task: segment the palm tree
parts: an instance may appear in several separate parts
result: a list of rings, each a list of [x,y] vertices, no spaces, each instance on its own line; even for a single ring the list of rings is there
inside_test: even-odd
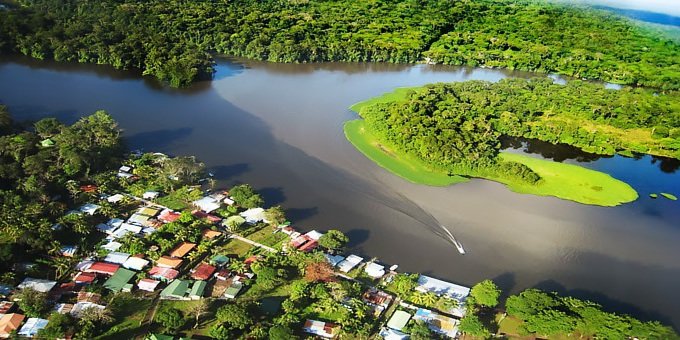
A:
[[[423,303],[427,306],[432,306],[436,303],[438,299],[437,295],[431,292],[428,292],[424,294],[424,298]]]
[[[425,300],[424,294],[416,291],[417,292],[413,292],[410,297],[411,302],[418,305],[423,305]]]
[[[248,267],[243,261],[232,261],[229,265],[230,270],[231,270],[238,273],[242,273],[246,271]]]

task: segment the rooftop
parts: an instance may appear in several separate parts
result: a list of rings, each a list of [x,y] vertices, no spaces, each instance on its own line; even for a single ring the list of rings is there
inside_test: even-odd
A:
[[[182,242],[171,251],[169,255],[172,257],[180,258],[183,257],[191,251],[196,245],[195,243],[183,242]]]

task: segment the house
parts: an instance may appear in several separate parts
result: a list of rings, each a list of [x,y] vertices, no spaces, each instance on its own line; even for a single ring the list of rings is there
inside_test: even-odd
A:
[[[388,308],[394,297],[386,293],[375,288],[369,288],[362,296],[362,300],[366,302],[372,309],[376,318],[380,316],[384,310]]]
[[[385,327],[384,327],[380,330],[379,335],[385,340],[407,340],[411,337],[408,334]]]
[[[189,298],[192,300],[199,300],[203,297],[205,289],[207,285],[206,281],[198,280],[193,283],[193,284],[189,292]]]
[[[446,296],[454,300],[458,301],[458,306],[448,312],[452,315],[460,318],[464,317],[466,310],[465,303],[470,292],[470,288],[458,285],[424,275],[420,275],[417,282],[416,290],[424,293],[431,292],[439,296]]]
[[[18,333],[18,335],[25,337],[31,338],[37,335],[38,331],[46,327],[48,323],[48,320],[39,318],[29,318],[26,322],[21,328]]]
[[[55,143],[52,139],[48,138],[45,139],[40,142],[40,143],[42,147],[51,147],[55,145]]]
[[[101,246],[101,248],[106,249],[104,250],[113,251],[111,252],[118,250],[122,245],[121,243],[114,241],[110,241],[110,242],[106,244]]]
[[[159,192],[155,191],[147,191],[143,193],[142,197],[143,199],[152,200],[157,198],[160,194]]]
[[[303,331],[312,334],[325,338],[334,338],[339,332],[340,328],[337,324],[330,323],[314,320],[307,319],[303,327]]]
[[[455,319],[445,316],[423,308],[419,308],[413,317],[416,320],[420,320],[427,323],[429,329],[437,333],[447,336],[454,339],[458,332],[458,325],[459,321]]]
[[[69,313],[76,318],[80,318],[82,312],[87,309],[92,308],[105,309],[106,307],[105,306],[90,302],[76,302],[78,303],[74,304]]]
[[[61,249],[61,253],[63,256],[70,257],[74,257],[75,253],[77,252],[78,248],[77,246],[63,246]]]
[[[324,256],[331,266],[336,266],[345,259],[343,256],[337,255],[332,255],[325,253],[324,252]]]
[[[318,241],[323,235],[323,233],[321,233],[315,230],[311,230],[313,231],[310,231],[305,234],[304,234],[307,238],[311,240]]]
[[[173,280],[179,275],[179,271],[176,270],[171,268],[155,266],[149,271],[149,274],[152,278],[167,282]]]
[[[362,262],[363,260],[364,259],[360,257],[355,255],[350,255],[338,264],[338,266],[339,270],[345,273],[347,273]]]
[[[108,235],[109,235],[118,227],[109,224],[101,223],[96,226],[96,228],[97,230]]]
[[[191,270],[191,278],[195,279],[196,280],[201,280],[205,281],[210,279],[216,270],[217,269],[213,266],[205,263],[199,263],[195,268]]]
[[[30,277],[24,279],[21,284],[16,287],[20,289],[31,288],[37,291],[46,293],[52,290],[57,283],[56,281],[52,281],[48,280],[31,278]]]
[[[108,289],[114,292],[118,292],[122,290],[136,274],[136,272],[123,268],[119,268],[104,284],[103,286]]]
[[[175,221],[181,217],[181,213],[175,212],[169,209],[165,209],[163,210],[162,210],[157,218],[159,220],[165,223],[170,223]]]
[[[245,219],[246,223],[253,224],[262,221],[268,223],[270,222],[266,220],[265,215],[265,210],[262,208],[257,207],[259,208],[252,208],[245,211],[239,214]]]
[[[106,200],[110,203],[117,203],[123,200],[125,196],[121,194],[114,194],[114,195],[107,197]]]
[[[161,299],[170,299],[181,300],[186,299],[186,295],[189,289],[190,282],[186,280],[175,279],[164,289],[160,292]]]
[[[0,301],[0,315],[4,315],[10,313],[14,307],[15,305],[15,303],[10,301]]]
[[[215,254],[210,260],[210,264],[221,267],[226,265],[230,262],[230,258],[228,256],[220,254]]]
[[[25,318],[23,314],[12,313],[3,315],[0,319],[0,338],[9,338],[12,332],[18,329],[21,325]]]
[[[65,303],[60,303],[55,305],[54,310],[55,311],[58,313],[63,314],[68,314],[70,313],[74,306],[73,304]]]
[[[88,193],[95,193],[97,189],[97,186],[95,185],[91,185],[91,184],[89,185],[84,185],[80,186],[80,190],[83,192]]]
[[[387,325],[389,328],[394,330],[399,331],[403,330],[408,323],[411,318],[411,314],[401,310],[396,310],[388,322]]]
[[[77,284],[81,284],[83,285],[87,284],[91,284],[96,278],[96,274],[94,273],[78,272],[74,278],[73,277],[73,281]]]
[[[217,200],[211,197],[208,196],[192,202],[192,204],[202,211],[206,213],[209,213],[220,208],[221,206],[219,200]]]
[[[240,282],[236,281],[234,281],[225,291],[223,295],[226,298],[230,299],[234,299],[242,289],[244,285]]]
[[[219,271],[215,274],[215,278],[218,280],[225,281],[229,278],[231,273],[229,270],[225,269]]]
[[[209,222],[214,224],[219,222],[223,219],[222,218],[209,214],[199,210],[194,210],[193,212],[192,210],[192,215],[197,218],[206,220]]]
[[[140,271],[149,264],[149,261],[143,258],[133,256],[131,257],[130,257],[122,264],[124,268]]]
[[[0,284],[0,295],[1,297],[5,297],[11,294],[14,289],[14,287],[8,285]]]
[[[153,292],[156,288],[160,282],[160,281],[155,280],[151,279],[141,279],[137,284],[138,289],[150,292]]]
[[[78,271],[84,271],[90,268],[92,264],[96,263],[91,258],[87,258],[75,265],[75,269]]]
[[[76,302],[83,302],[96,303],[100,303],[101,299],[101,294],[93,292],[79,291],[76,297]]]
[[[130,173],[132,170],[133,169],[129,166],[124,165],[120,167],[119,170],[120,173]]]
[[[178,258],[174,258],[166,256],[162,256],[156,261],[156,265],[159,267],[163,267],[175,269],[179,267],[182,264],[183,260]]]
[[[364,269],[365,273],[369,276],[374,279],[378,279],[384,276],[385,274],[385,267],[374,262],[370,262],[368,263],[367,263]]]
[[[154,207],[150,206],[146,206],[138,210],[138,212],[136,214],[142,215],[150,217],[154,217],[161,212],[161,209]]]
[[[153,217],[143,214],[139,213],[135,213],[129,217],[127,221],[128,223],[140,226],[151,226],[153,222],[149,220]],[[141,229],[137,232],[141,231]]]
[[[109,276],[114,275],[115,272],[119,269],[120,265],[111,263],[103,262],[95,262],[88,268],[84,270],[83,271],[91,273],[95,273]]]
[[[89,203],[87,203],[79,208],[78,210],[83,213],[89,214],[90,215],[94,215],[99,208],[100,210],[100,206],[95,204]]]
[[[178,245],[170,252],[169,256],[177,258],[181,258],[183,257],[191,251],[196,245],[195,243],[185,242],[183,242]]]
[[[104,259],[105,262],[118,264],[122,264],[126,262],[130,256],[131,255],[127,253],[117,252],[110,252]]]
[[[205,239],[210,240],[223,234],[220,231],[208,229],[204,229],[202,233],[202,238]]]

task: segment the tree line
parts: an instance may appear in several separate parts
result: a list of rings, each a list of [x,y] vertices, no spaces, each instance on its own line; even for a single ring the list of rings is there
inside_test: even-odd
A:
[[[466,0],[453,2],[438,0],[311,1],[307,0],[272,1],[240,0],[226,2],[162,0],[141,2],[108,0],[96,1],[24,0],[8,10],[0,10],[0,51],[17,52],[37,58],[104,64],[126,69],[135,68],[175,86],[184,86],[198,79],[210,77],[214,69],[209,51],[275,62],[362,61],[412,63],[426,60],[444,64],[495,67],[542,72],[553,72],[575,77],[595,78],[617,83],[634,84],[667,89],[680,88],[680,45],[618,16],[599,10],[527,0],[519,1]]]

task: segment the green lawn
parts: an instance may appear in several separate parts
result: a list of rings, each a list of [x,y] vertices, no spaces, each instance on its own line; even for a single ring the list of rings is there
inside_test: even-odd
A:
[[[520,154],[503,153],[499,154],[503,160],[521,163],[529,167],[542,178],[541,182],[537,185],[499,180],[505,184],[514,192],[546,196],[553,196],[586,204],[605,206],[614,206],[633,201],[638,198],[638,194],[631,186],[624,182],[616,179],[605,173],[585,168],[580,166],[539,159]]]
[[[374,97],[367,100],[356,103],[351,106],[350,110],[360,113],[360,111],[363,107],[370,106],[377,103],[386,103],[405,98],[407,93],[411,90],[418,87],[401,87],[403,88],[398,88],[391,92],[385,93],[379,96]]]
[[[413,183],[422,184],[433,186],[446,186],[467,181],[466,178],[459,176],[451,176],[446,172],[433,169],[424,162],[417,158],[387,147],[381,144],[366,128],[363,120],[353,120],[345,123],[344,127],[344,131],[347,138],[360,152],[380,166],[397,175]]]
[[[116,306],[113,308],[117,311],[115,316],[116,320],[104,333],[97,337],[97,339],[130,339],[145,332],[140,324],[152,304],[152,299],[142,299],[132,298],[129,294],[121,293],[121,295],[115,298],[112,304]]]

